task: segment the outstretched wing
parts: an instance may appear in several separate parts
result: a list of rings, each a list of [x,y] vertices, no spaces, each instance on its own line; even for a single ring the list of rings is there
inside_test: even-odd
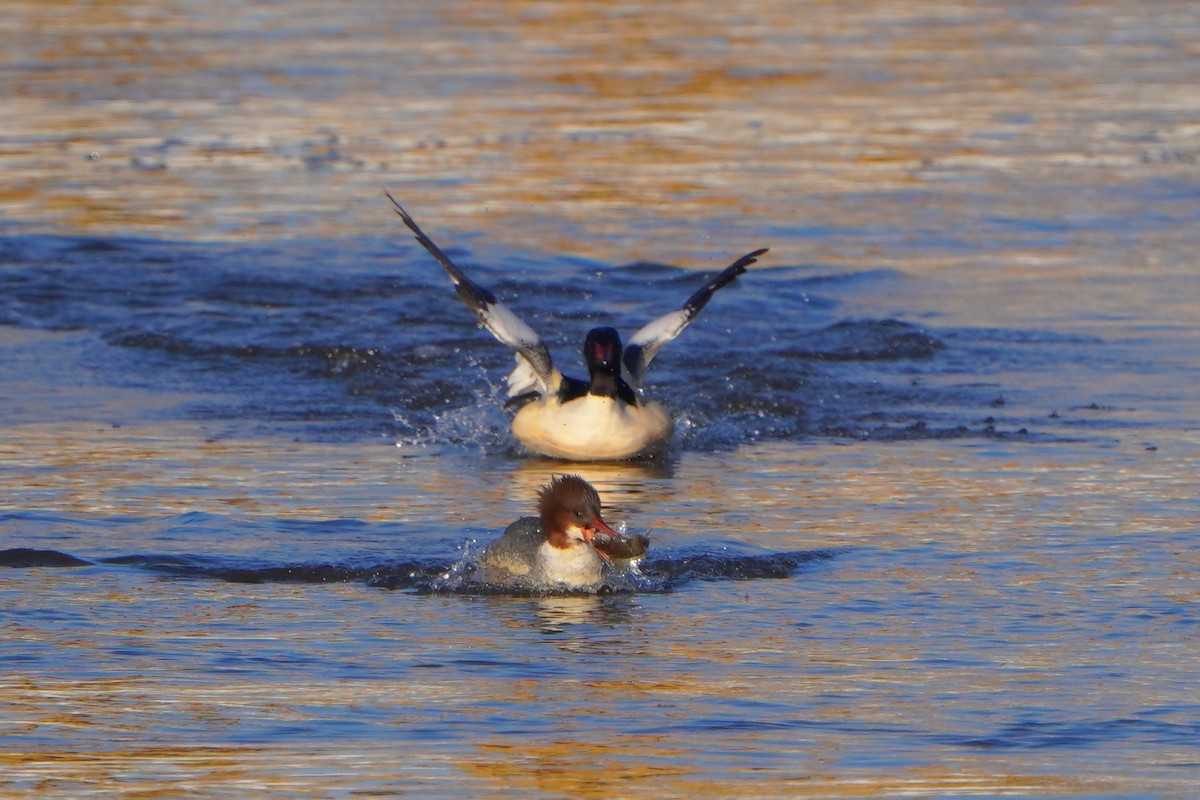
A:
[[[421,245],[438,261],[454,283],[457,297],[474,313],[480,325],[492,333],[494,337],[516,351],[517,367],[508,377],[509,395],[514,396],[535,392],[546,395],[554,391],[561,377],[554,368],[549,351],[538,334],[486,289],[472,282],[424,232],[395,199],[385,190],[397,213]]]
[[[636,388],[640,388],[648,365],[661,348],[680,334],[708,303],[714,293],[745,272],[748,266],[756,262],[759,256],[769,251],[766,247],[752,252],[740,258],[710,280],[687,300],[682,307],[658,318],[645,325],[632,336],[624,351],[623,362],[630,383]]]

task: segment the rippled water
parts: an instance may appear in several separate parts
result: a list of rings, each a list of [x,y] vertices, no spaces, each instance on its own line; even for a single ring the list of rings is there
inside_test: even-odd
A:
[[[1200,790],[1197,658],[1200,420],[1198,41],[1200,18],[1189,4],[1083,3],[671,4],[128,4],[11,4],[6,15],[0,238],[0,793],[5,796],[806,797],[1194,797]],[[393,191],[440,244],[543,334],[566,372],[581,372],[580,337],[594,323],[626,332],[681,303],[710,272],[757,246],[772,250],[654,360],[648,388],[677,418],[670,456],[654,463],[572,465],[600,489],[608,516],[652,537],[642,577],[602,596],[519,597],[447,589],[478,547],[532,507],[538,487],[565,465],[522,454],[499,407],[512,354],[475,327],[441,272],[394,218],[381,189]]]

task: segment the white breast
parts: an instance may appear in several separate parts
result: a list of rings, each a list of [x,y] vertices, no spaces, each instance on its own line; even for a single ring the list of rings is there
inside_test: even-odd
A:
[[[540,399],[523,407],[513,420],[513,434],[529,449],[548,456],[573,460],[608,460],[632,458],[665,442],[672,430],[672,419],[660,404],[651,402],[636,406],[630,406],[613,398],[588,395],[562,404],[554,397]]]
[[[570,548],[556,548],[546,542],[540,546],[537,553],[535,570],[530,576],[534,583],[547,588],[556,587],[576,589],[594,589],[601,583],[604,563],[592,547],[582,542],[573,542]]]

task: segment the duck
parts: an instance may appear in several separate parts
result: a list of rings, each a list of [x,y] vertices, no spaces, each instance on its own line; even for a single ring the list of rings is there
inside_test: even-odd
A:
[[[539,491],[538,516],[522,517],[508,526],[501,536],[486,546],[478,562],[481,577],[485,583],[546,590],[594,591],[600,587],[606,574],[613,567],[614,559],[639,558],[649,545],[645,536],[626,537],[614,530],[604,521],[599,493],[579,475],[557,475]]]
[[[478,324],[515,351],[516,367],[506,379],[509,398],[504,407],[516,410],[511,425],[514,436],[529,452],[565,461],[623,461],[660,454],[673,434],[673,418],[661,404],[643,397],[643,385],[648,366],[657,353],[691,323],[718,290],[730,284],[770,249],[761,247],[737,259],[693,293],[681,307],[656,318],[636,331],[624,345],[616,328],[606,326],[590,329],[583,340],[583,357],[589,373],[586,380],[565,376],[554,364],[548,348],[540,336],[488,290],[473,282],[423,230],[390,193],[384,191],[399,216],[421,245],[440,264],[453,282],[457,297],[475,314]]]

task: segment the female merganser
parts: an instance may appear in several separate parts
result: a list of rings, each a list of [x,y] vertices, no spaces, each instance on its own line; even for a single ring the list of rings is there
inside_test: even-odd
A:
[[[555,478],[539,492],[538,517],[524,517],[509,525],[501,537],[487,546],[479,562],[483,579],[490,583],[518,583],[529,588],[591,590],[599,588],[606,566],[613,564],[608,549],[618,558],[639,555],[645,551],[647,540],[641,536],[626,539],[607,525],[601,516],[601,501],[595,489],[578,475],[562,475]]]
[[[655,319],[638,330],[623,349],[619,334],[613,327],[595,327],[585,336],[583,352],[590,376],[587,381],[566,377],[555,367],[543,339],[490,292],[471,281],[424,232],[392,196],[385,192],[407,227],[450,276],[460,300],[476,314],[479,324],[516,351],[517,368],[507,377],[509,400],[505,406],[520,407],[512,422],[513,433],[526,448],[543,455],[575,461],[631,459],[655,450],[667,440],[673,429],[672,418],[660,404],[639,397],[649,361],[696,317],[716,291],[730,283],[767,251],[765,247],[741,257],[695,292],[680,308]]]

